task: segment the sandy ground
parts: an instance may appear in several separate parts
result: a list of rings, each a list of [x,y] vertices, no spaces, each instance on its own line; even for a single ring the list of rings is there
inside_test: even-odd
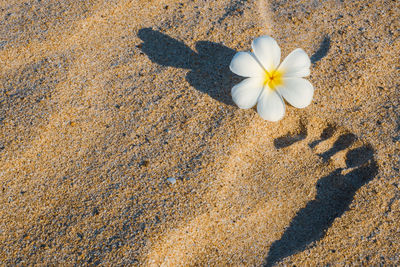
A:
[[[378,0],[341,1],[335,0],[308,1],[204,0],[99,0],[95,1],[17,0],[0,0],[0,263],[5,266],[48,265],[117,265],[176,266],[199,265],[219,266],[326,265],[400,265],[400,147],[399,32],[400,1]],[[316,88],[313,104],[301,110],[288,106],[285,118],[277,123],[264,122],[254,110],[240,110],[232,102],[229,89],[242,79],[229,72],[228,65],[235,52],[250,49],[251,40],[263,34],[272,35],[281,46],[283,58],[295,48],[302,47],[313,61],[310,80]]]

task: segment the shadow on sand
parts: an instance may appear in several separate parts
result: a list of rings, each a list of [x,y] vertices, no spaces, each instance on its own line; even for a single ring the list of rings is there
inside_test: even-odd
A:
[[[138,37],[142,40],[141,49],[152,61],[163,66],[187,69],[191,71],[187,74],[186,79],[190,85],[202,92],[207,94],[216,100],[229,105],[234,105],[230,95],[231,88],[236,84],[240,82],[243,78],[237,76],[229,70],[229,64],[236,51],[221,44],[215,43],[208,41],[201,41],[197,42],[194,51],[182,42],[151,28],[144,28],[138,31]],[[330,38],[325,36],[318,49],[311,57],[312,64],[319,61],[328,53],[330,46]]]
[[[270,248],[269,253],[265,261],[265,266],[271,266],[283,259],[306,249],[312,242],[320,240],[324,236],[325,232],[332,224],[335,219],[343,215],[352,201],[357,190],[370,181],[378,174],[378,167],[374,157],[374,150],[369,146],[364,146],[348,151],[346,155],[346,162],[347,168],[355,168],[344,176],[342,173],[343,169],[339,168],[332,172],[328,175],[319,179],[317,183],[317,194],[314,200],[310,201],[305,208],[301,209],[292,220],[289,226],[285,231],[281,238],[273,243]],[[353,136],[343,135],[332,149],[335,153],[348,147],[353,142],[343,142],[344,139],[348,139],[353,140]],[[331,152],[325,155],[332,156]]]
[[[139,29],[138,36],[143,42],[140,49],[154,62],[163,66],[168,66],[178,68],[189,69],[186,79],[190,85],[200,91],[209,95],[216,100],[232,106],[233,104],[230,93],[232,87],[241,80],[229,70],[229,64],[236,51],[220,44],[207,41],[201,41],[197,42],[195,47],[196,51],[194,51],[182,42],[172,38],[164,34],[149,28]]]

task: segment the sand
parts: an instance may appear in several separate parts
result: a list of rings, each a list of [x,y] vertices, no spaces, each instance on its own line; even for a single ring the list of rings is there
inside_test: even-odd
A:
[[[0,8],[0,266],[55,265],[227,266],[253,266],[294,265],[299,266],[400,265],[400,148],[399,31],[400,2],[377,0],[342,1],[232,0],[207,1],[203,0],[120,0],[73,1],[39,0],[1,0]],[[304,48],[313,61],[310,79],[315,88],[314,101],[306,109],[297,109],[287,105],[285,118],[275,124],[262,120],[254,109],[241,110],[232,103],[230,88],[242,79],[228,71],[229,62],[236,51],[249,51],[252,39],[264,34],[272,35],[281,46],[283,58],[296,47]]]

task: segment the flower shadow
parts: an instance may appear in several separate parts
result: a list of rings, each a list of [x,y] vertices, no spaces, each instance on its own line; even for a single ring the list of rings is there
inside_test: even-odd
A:
[[[196,52],[182,42],[150,28],[144,28],[138,31],[138,37],[144,42],[140,45],[140,49],[154,62],[161,65],[178,68],[189,69],[186,78],[190,85],[218,101],[228,105],[234,105],[230,95],[230,90],[240,79],[229,70],[229,64],[236,51],[221,44],[215,43],[208,41],[198,41],[195,46]]]
[[[313,64],[314,64],[319,61],[327,55],[330,49],[331,45],[331,40],[329,36],[327,35],[326,35],[320,44],[320,46],[318,50],[312,55],[310,59],[312,63]]]

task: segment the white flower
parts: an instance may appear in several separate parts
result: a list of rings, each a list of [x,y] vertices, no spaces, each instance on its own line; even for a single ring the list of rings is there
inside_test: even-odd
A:
[[[271,121],[277,121],[283,118],[285,111],[285,106],[282,97],[290,104],[297,108],[303,108],[307,106],[311,103],[314,92],[314,88],[308,80],[301,78],[309,75],[311,63],[309,57],[303,50],[298,48],[293,51],[280,64],[281,51],[276,41],[271,36],[261,36],[252,42],[252,52],[237,52],[230,63],[230,70],[239,76],[249,77],[233,87],[231,91],[233,100],[239,108],[246,109],[251,108],[257,104],[257,111],[262,118]]]

